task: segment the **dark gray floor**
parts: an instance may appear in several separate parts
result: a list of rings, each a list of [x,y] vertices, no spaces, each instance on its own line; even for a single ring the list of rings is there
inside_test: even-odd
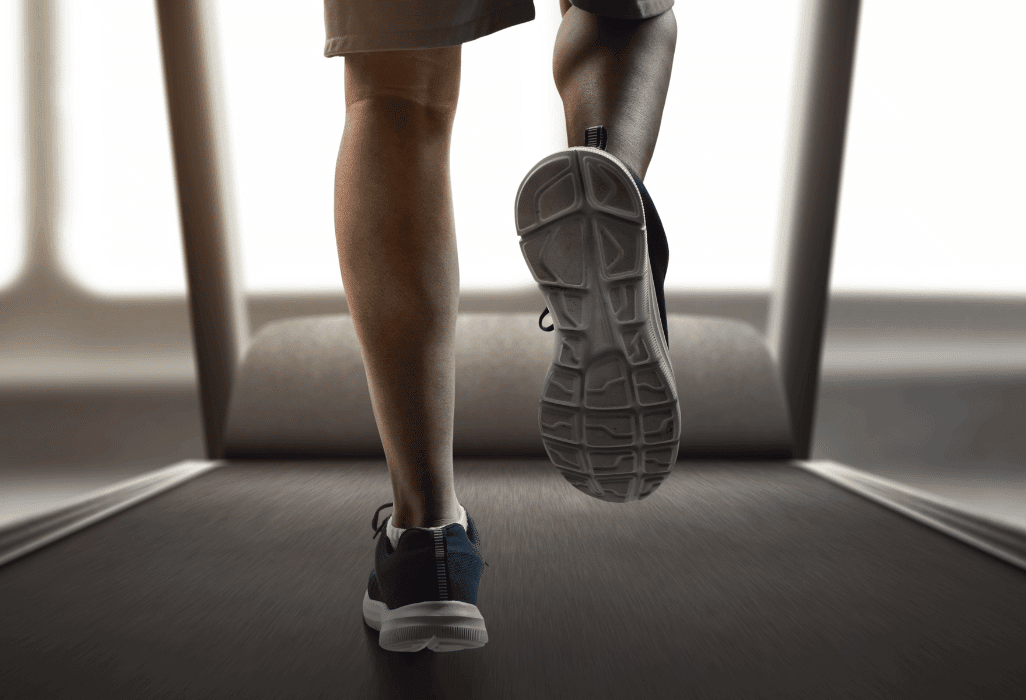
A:
[[[813,459],[832,459],[951,498],[978,511],[1026,525],[1026,435],[1022,418],[1026,413],[1026,376],[981,378],[827,379],[818,400]],[[37,394],[0,393],[0,522],[44,508],[53,503],[177,461],[203,458],[203,442],[195,388],[170,391],[140,391]]]
[[[785,463],[692,462],[678,467],[650,498],[635,504],[610,504],[579,494],[542,460],[458,460],[456,467],[463,503],[481,530],[486,567],[478,600],[490,637],[482,649],[442,654],[385,652],[363,620],[360,603],[373,562],[371,516],[391,496],[382,461],[234,462],[0,568],[0,689],[11,697],[142,697],[547,698],[1018,698],[1026,678],[1026,572]]]

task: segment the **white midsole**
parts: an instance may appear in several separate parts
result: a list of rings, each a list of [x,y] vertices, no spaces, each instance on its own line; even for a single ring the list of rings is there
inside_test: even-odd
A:
[[[476,626],[483,623],[483,617],[476,605],[460,601],[425,601],[411,604],[390,610],[383,601],[375,601],[369,597],[369,592],[365,591],[363,610],[365,618],[374,629],[380,630],[384,623],[392,621],[401,621],[406,624],[432,624],[467,625]]]

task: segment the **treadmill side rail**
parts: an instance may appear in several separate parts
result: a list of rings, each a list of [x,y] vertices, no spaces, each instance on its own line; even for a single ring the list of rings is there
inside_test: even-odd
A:
[[[794,464],[873,501],[979,549],[1026,571],[1026,530],[1015,524],[974,513],[953,502],[890,480],[830,461],[795,461]]]

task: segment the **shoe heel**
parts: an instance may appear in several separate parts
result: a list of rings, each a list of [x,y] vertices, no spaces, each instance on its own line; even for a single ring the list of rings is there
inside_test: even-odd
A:
[[[515,203],[517,232],[521,239],[521,247],[526,261],[537,283],[568,288],[585,288],[587,284],[585,265],[585,216],[596,212],[604,214],[644,230],[644,210],[640,195],[629,173],[616,163],[610,155],[596,148],[576,147],[546,157],[533,167],[519,186]],[[643,235],[639,251],[636,244],[623,251],[624,258],[611,261],[613,274],[635,271],[640,274],[640,263],[648,253]],[[615,246],[620,241],[609,241]]]

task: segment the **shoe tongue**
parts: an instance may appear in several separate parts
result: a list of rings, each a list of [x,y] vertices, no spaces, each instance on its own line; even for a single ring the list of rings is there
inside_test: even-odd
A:
[[[605,127],[601,125],[589,127],[585,130],[585,146],[605,150],[607,136]]]

